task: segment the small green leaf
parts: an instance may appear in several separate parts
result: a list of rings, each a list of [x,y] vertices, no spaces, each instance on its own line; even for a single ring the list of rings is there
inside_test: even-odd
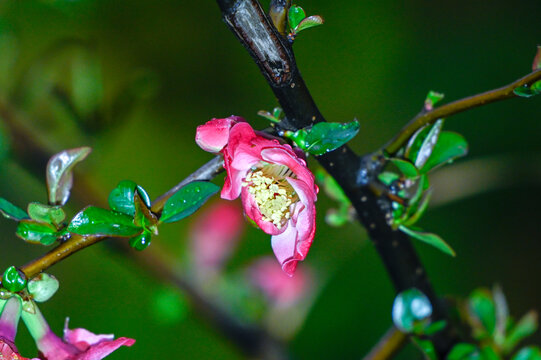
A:
[[[479,349],[474,345],[466,343],[459,343],[453,347],[453,348],[447,356],[447,360],[482,360],[481,354]]]
[[[12,266],[5,270],[2,279],[2,286],[11,292],[17,292],[22,290],[26,287],[27,281],[24,274],[14,266]]]
[[[541,350],[538,348],[534,346],[530,346],[522,349],[515,355],[512,358],[512,360],[541,360]]]
[[[3,198],[0,198],[0,212],[6,218],[18,221],[29,218],[26,212],[20,208],[14,205],[10,202]]]
[[[104,209],[92,206],[88,206],[76,215],[71,221],[67,228],[68,231],[80,235],[103,235],[115,237],[129,237],[137,235],[142,232],[142,228],[134,224],[131,217],[121,213],[114,212]]]
[[[538,314],[534,311],[530,311],[520,319],[518,323],[512,328],[504,343],[504,347],[507,351],[511,351],[517,344],[525,338],[533,334],[537,330],[538,324]]]
[[[73,182],[73,175],[72,171],[75,165],[85,159],[91,151],[91,148],[87,147],[82,147],[63,151],[51,157],[47,165],[47,170],[46,174],[49,197],[49,204],[54,205],[64,205],[68,200]]]
[[[436,322],[432,323],[425,327],[424,331],[423,332],[424,335],[430,336],[442,330],[447,326],[447,322],[445,320],[441,320]]]
[[[294,30],[297,34],[298,33],[306,29],[321,25],[324,23],[324,19],[321,16],[317,15],[312,15],[314,16],[310,16],[303,19]]]
[[[22,300],[22,311],[27,313],[34,314],[36,313],[36,305],[34,301],[30,300]]]
[[[412,205],[408,208],[408,212],[407,219],[404,219],[403,224],[408,227],[414,225],[424,214],[428,206],[431,196],[432,192],[428,191],[426,194],[418,204]]]
[[[493,286],[492,295],[495,306],[496,318],[496,326],[494,336],[494,343],[501,347],[505,341],[505,337],[506,331],[509,321],[509,312],[506,298],[500,286],[498,285]]]
[[[514,94],[520,97],[523,97],[528,98],[539,94],[538,90],[537,92],[537,87],[533,89],[531,88],[533,87],[528,87],[527,85],[523,85],[525,86],[518,87],[513,90]]]
[[[496,308],[490,291],[486,289],[477,289],[469,296],[469,310],[472,318],[475,322],[473,327],[482,327],[482,330],[491,336],[494,334],[496,323]]]
[[[530,88],[536,94],[541,94],[541,80],[532,84]]]
[[[413,179],[418,177],[419,176],[419,172],[417,168],[410,162],[409,161],[396,158],[391,158],[390,161],[403,173],[406,178]]]
[[[382,183],[387,186],[389,186],[395,181],[401,178],[400,177],[398,174],[391,172],[383,172],[378,175],[378,180]]]
[[[280,119],[282,116],[283,112],[282,108],[278,107],[275,107],[273,110],[273,114],[272,114],[275,119],[280,120]]]
[[[135,249],[139,251],[141,251],[145,249],[149,246],[151,242],[151,238],[152,234],[148,231],[146,229],[143,233],[130,239],[129,241],[129,245]]]
[[[443,93],[439,93],[431,90],[427,95],[424,104],[425,109],[428,111],[432,110],[434,106],[444,98],[444,94]]]
[[[299,6],[294,5],[289,8],[288,15],[289,25],[292,30],[296,28],[302,20],[306,18],[306,15],[304,10]]]
[[[64,210],[59,206],[54,206],[33,202],[28,205],[27,211],[31,218],[37,221],[41,222],[45,222],[53,225],[56,227],[64,221],[66,217]]]
[[[398,228],[408,235],[418,240],[422,241],[431,245],[435,247],[439,250],[449,255],[454,256],[456,255],[455,251],[441,238],[437,235],[432,233],[428,233],[420,230],[408,228],[408,227],[402,225]]]
[[[160,222],[169,223],[178,221],[192,214],[204,204],[208,198],[218,192],[220,188],[211,182],[201,181],[195,181],[188,184],[180,189],[168,199],[164,207],[160,218]]]
[[[421,169],[421,173],[425,173],[441,165],[451,162],[455,159],[466,155],[468,151],[468,144],[464,137],[457,133],[445,131],[440,134],[436,144],[429,158]]]
[[[119,212],[130,216],[134,216],[135,212],[134,197],[136,187],[137,189],[137,185],[135,182],[128,180],[123,180],[111,191],[108,198],[108,202],[110,207],[113,211]]]
[[[415,345],[417,345],[420,350],[421,350],[423,354],[425,359],[430,360],[438,360],[437,354],[434,346],[430,340],[426,340],[415,337],[411,337],[411,339]]]
[[[34,220],[23,220],[20,221],[16,231],[16,235],[20,238],[28,242],[33,243],[40,243],[43,245],[50,245],[56,241],[57,237],[57,229],[49,223],[41,222]]]
[[[392,309],[392,315],[393,321],[396,327],[403,332],[409,333],[413,331],[417,323],[430,317],[432,313],[432,306],[428,298],[419,290],[415,288],[411,288],[398,294],[395,298]]]
[[[37,302],[44,302],[48,300],[55,294],[59,287],[59,283],[57,279],[53,276],[45,273],[41,273],[41,274],[32,279],[28,283],[28,291],[32,296],[33,300]]]
[[[357,120],[352,121],[354,122],[346,123],[331,123],[321,122],[316,124],[310,129],[306,130],[305,144],[303,149],[312,154],[318,156],[333,151],[346,143],[357,135],[360,126]]]
[[[441,130],[443,126],[443,119],[439,119],[432,125],[424,138],[420,144],[418,150],[414,149],[411,150],[409,158],[419,170],[422,168],[428,160],[432,153],[432,152],[438,141]]]

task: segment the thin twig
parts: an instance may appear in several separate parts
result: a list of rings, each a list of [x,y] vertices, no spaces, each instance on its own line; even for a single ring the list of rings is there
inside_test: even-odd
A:
[[[384,360],[391,359],[395,354],[399,352],[406,343],[408,338],[406,334],[400,331],[394,326],[388,330],[378,342],[371,350],[369,354],[367,354],[362,360]]]
[[[401,147],[405,145],[411,136],[419,129],[428,124],[434,123],[438,119],[443,118],[481,106],[489,104],[494,102],[517,97],[513,90],[526,85],[530,85],[537,81],[541,80],[541,70],[537,70],[503,87],[465,98],[453,102],[436,108],[431,111],[421,113],[411,120],[385,147],[386,152],[392,155],[396,153]]]

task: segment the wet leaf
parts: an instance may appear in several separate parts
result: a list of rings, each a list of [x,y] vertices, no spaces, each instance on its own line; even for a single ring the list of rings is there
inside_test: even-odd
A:
[[[425,173],[441,165],[451,162],[455,159],[466,155],[468,151],[468,143],[462,135],[453,132],[443,131],[439,136],[439,138],[428,159],[421,169],[421,173]]]
[[[490,291],[486,289],[477,289],[469,296],[469,309],[472,319],[477,323],[476,327],[481,326],[484,331],[489,335],[493,335],[495,330],[496,322],[496,308]]]
[[[89,206],[84,209],[73,218],[67,228],[68,231],[80,235],[103,235],[115,237],[129,237],[137,235],[142,232],[142,228],[134,224],[131,217],[121,213],[114,212],[104,209],[92,206]]]
[[[391,158],[390,160],[402,173],[406,178],[413,179],[419,176],[419,172],[417,168],[410,162],[409,161],[396,158]]]
[[[449,255],[454,256],[456,255],[455,251],[441,238],[437,235],[432,233],[425,232],[421,230],[408,228],[408,227],[402,225],[398,228],[408,235],[416,239],[424,242],[435,247],[439,250]]]
[[[418,137],[415,141],[410,149],[409,154],[407,158],[412,161],[417,168],[420,169],[425,165],[431,155],[433,150],[437,143],[441,130],[443,126],[443,119],[439,119],[431,126],[426,134],[423,138]]]
[[[129,241],[129,245],[135,249],[139,251],[141,251],[145,249],[150,245],[151,241],[152,233],[146,230],[143,233],[130,239]]]
[[[378,175],[378,180],[382,183],[387,186],[389,186],[395,181],[399,179],[401,177],[397,174],[392,172],[383,172]]]
[[[157,229],[156,225],[158,221],[157,217],[152,213],[150,209],[145,203],[141,197],[140,192],[137,190],[134,195],[134,199],[133,201],[135,205],[135,210],[134,221],[135,225],[143,227],[148,230],[151,230],[157,236]]]
[[[306,131],[306,133],[304,149],[311,154],[316,155],[322,155],[336,149],[345,144],[357,135],[360,126],[357,120],[352,121],[354,122],[346,123],[329,123],[323,122],[315,124],[310,130],[299,130],[302,131]]]
[[[18,221],[29,218],[26,212],[20,208],[3,198],[0,198],[0,212],[6,218]]]
[[[520,319],[518,323],[512,328],[504,343],[504,348],[509,351],[510,351],[521,341],[525,338],[533,334],[537,330],[538,324],[538,314],[534,311],[530,311]]]
[[[85,159],[91,151],[91,148],[87,147],[82,147],[63,151],[51,157],[47,165],[47,172],[46,174],[49,197],[49,203],[52,205],[64,205],[68,200],[73,182],[73,175],[72,171],[75,165]]]
[[[428,298],[419,290],[415,288],[411,288],[398,294],[394,301],[392,309],[392,315],[393,321],[396,327],[403,332],[409,333],[413,331],[416,325],[421,321],[429,318],[432,313],[432,306]]]
[[[305,20],[306,16],[305,11],[299,6],[294,5],[289,8],[288,15],[289,25],[291,29],[295,29],[304,18]]]
[[[12,266],[6,269],[2,277],[2,287],[6,288],[9,292],[17,292],[22,290],[26,287],[27,281],[23,273],[15,267]]]
[[[408,218],[403,222],[404,226],[411,226],[418,222],[418,221],[425,213],[429,203],[432,194],[429,190],[419,203],[411,206],[408,210]]]
[[[134,216],[135,212],[134,196],[137,185],[135,182],[128,180],[123,180],[111,191],[108,198],[108,202],[110,207],[113,211],[119,212],[130,216]]]
[[[464,343],[460,343],[455,345],[448,355],[446,360],[482,360],[481,355],[479,349],[475,345]]]
[[[438,360],[436,351],[434,346],[430,340],[426,340],[415,337],[411,337],[412,342],[417,345],[422,352],[424,356],[425,359],[432,360]]]
[[[541,350],[538,348],[534,346],[529,346],[531,347],[526,347],[520,350],[517,354],[512,357],[512,360],[541,360]]]
[[[160,222],[169,223],[178,221],[192,214],[204,204],[208,198],[218,192],[220,188],[211,182],[201,181],[195,181],[188,184],[180,189],[168,199],[164,207],[160,218]]]
[[[16,231],[16,235],[20,238],[28,242],[33,243],[40,243],[43,245],[50,245],[56,241],[57,237],[57,229],[51,224],[34,220],[22,220],[19,224]]]
[[[303,19],[294,30],[297,33],[306,29],[321,25],[324,23],[324,20],[321,16],[317,15],[312,15],[314,16],[310,16]]]
[[[513,90],[516,96],[528,98],[539,94],[539,92],[536,88],[532,89],[532,88],[526,85],[524,86],[518,87]]]
[[[53,225],[58,228],[58,225],[62,223],[65,219],[66,215],[63,209],[59,206],[52,206],[34,202],[29,204],[27,209],[28,213],[32,219],[41,222],[45,222]]]

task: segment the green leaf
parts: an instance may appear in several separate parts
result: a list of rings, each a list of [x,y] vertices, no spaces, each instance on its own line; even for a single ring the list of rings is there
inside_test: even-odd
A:
[[[278,107],[275,107],[273,110],[273,114],[272,114],[275,119],[279,121],[282,116],[283,112],[282,108]]]
[[[414,229],[409,228],[403,225],[399,225],[399,229],[408,235],[418,240],[422,241],[435,247],[439,250],[447,254],[452,256],[456,256],[455,252],[444,240],[437,235],[432,233],[428,233],[420,230]]]
[[[443,126],[443,119],[439,119],[432,125],[427,126],[417,131],[412,137],[407,145],[405,157],[411,161],[419,169],[421,169],[427,161],[431,154],[438,140],[439,135]]]
[[[408,213],[407,218],[403,222],[404,226],[411,226],[415,224],[425,213],[429,203],[432,193],[430,191],[426,193],[426,196],[424,196],[419,204],[411,205],[408,209]]]
[[[135,213],[134,197],[137,186],[135,182],[128,180],[123,180],[111,191],[108,198],[108,202],[110,207],[113,211],[119,212],[133,217]]]
[[[520,319],[518,323],[512,328],[504,343],[504,347],[507,351],[511,351],[517,344],[525,338],[533,334],[537,330],[538,324],[538,314],[534,311],[530,311]]]
[[[415,288],[411,288],[398,294],[393,302],[392,315],[393,321],[396,327],[400,330],[407,333],[412,332],[418,322],[429,318],[432,313],[432,306],[428,298],[419,290]]]
[[[492,295],[495,306],[496,318],[496,326],[494,336],[494,343],[501,347],[504,343],[506,331],[509,321],[509,312],[506,298],[500,286],[498,285],[493,286]]]
[[[289,8],[288,15],[288,17],[290,29],[294,30],[299,24],[302,20],[306,18],[306,15],[304,10],[299,6],[294,5]]]
[[[532,84],[530,88],[536,94],[541,94],[541,80]]]
[[[477,289],[469,296],[469,309],[472,319],[478,324],[473,327],[477,327],[481,326],[483,330],[490,335],[494,334],[496,323],[496,308],[490,291],[486,289]]]
[[[529,346],[531,347],[526,347],[520,350],[517,354],[512,357],[512,360],[541,360],[541,352],[539,348],[534,346]]]
[[[152,236],[151,232],[145,230],[143,233],[130,239],[129,241],[129,245],[135,249],[139,251],[141,251],[147,248],[151,243],[151,236]]]
[[[346,143],[357,135],[360,126],[357,120],[352,121],[354,122],[346,123],[329,123],[323,122],[315,124],[311,129],[306,130],[307,134],[305,140],[305,150],[311,154],[316,155],[321,155],[333,151]]]
[[[32,279],[28,283],[28,292],[32,295],[32,299],[37,302],[44,302],[48,300],[55,294],[59,287],[59,283],[57,279],[53,276],[45,273],[41,273],[41,274]]]
[[[422,352],[424,356],[425,359],[432,360],[438,360],[437,354],[434,346],[430,340],[426,340],[414,337],[411,337],[411,339],[419,348]]]
[[[537,91],[537,87],[532,89],[532,87],[528,87],[527,85],[523,85],[525,86],[518,87],[513,90],[514,94],[520,97],[523,97],[528,98],[539,94],[539,91]]]
[[[481,360],[481,355],[479,349],[474,345],[466,343],[460,343],[455,345],[448,355],[446,360]]]
[[[498,354],[494,348],[488,345],[486,345],[481,348],[481,356],[483,360],[501,360],[501,358]]]
[[[178,221],[192,214],[204,204],[209,197],[218,192],[220,188],[211,182],[201,181],[195,181],[188,184],[180,189],[168,199],[164,207],[160,218],[160,222],[169,223]]]
[[[447,322],[445,320],[441,320],[436,322],[432,323],[425,327],[424,331],[423,332],[424,335],[430,336],[442,330],[447,326]]]
[[[33,243],[40,243],[43,245],[50,245],[56,241],[57,237],[57,229],[49,223],[41,222],[34,220],[23,220],[20,221],[16,231],[16,235],[20,238],[28,242]]]
[[[54,205],[64,205],[68,200],[73,182],[73,175],[72,171],[75,165],[85,159],[91,151],[91,148],[87,147],[82,147],[63,151],[53,156],[48,162],[46,175],[49,197],[49,204]]]
[[[326,194],[332,199],[344,204],[350,205],[351,203],[348,198],[345,194],[342,188],[336,181],[334,178],[321,169],[316,170],[316,177],[317,181],[321,184]]]
[[[402,173],[406,177],[410,179],[413,179],[419,176],[419,172],[417,168],[410,162],[409,161],[396,158],[391,158],[390,160]]]
[[[324,20],[321,16],[317,15],[312,15],[314,16],[310,16],[303,19],[294,30],[297,33],[306,29],[321,25],[324,23]]]
[[[57,228],[65,219],[66,215],[63,209],[59,206],[54,206],[33,202],[28,205],[27,211],[31,218],[37,221],[41,222],[45,222],[53,225]]]
[[[20,208],[14,205],[10,202],[3,198],[0,198],[0,212],[6,218],[18,221],[29,218],[26,212]]]
[[[383,172],[378,175],[378,180],[382,183],[387,186],[389,186],[395,181],[399,179],[401,177],[397,174],[392,172]]]
[[[429,111],[433,109],[434,106],[444,98],[444,94],[443,93],[439,93],[431,90],[427,95],[427,96],[424,103],[425,109]]]
[[[71,221],[67,228],[68,231],[80,235],[103,235],[115,237],[129,237],[137,235],[142,232],[142,228],[134,224],[131,217],[121,213],[114,212],[104,209],[92,206],[88,206],[76,215]]]
[[[462,135],[452,132],[445,131],[440,134],[436,144],[429,158],[421,169],[421,173],[425,173],[441,165],[451,162],[455,159],[466,155],[468,151],[468,143]]]
[[[5,270],[2,279],[2,287],[6,288],[9,292],[17,292],[22,290],[26,287],[27,281],[24,274],[14,266],[12,266]]]

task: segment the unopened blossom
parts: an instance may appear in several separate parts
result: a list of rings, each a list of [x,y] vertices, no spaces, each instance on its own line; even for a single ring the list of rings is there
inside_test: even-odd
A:
[[[195,262],[199,269],[215,269],[220,268],[223,263],[229,256],[238,243],[244,224],[240,208],[237,204],[220,200],[201,212],[191,228],[190,234]]]
[[[2,312],[0,319],[0,359],[7,360],[31,360],[24,357],[19,354],[14,342],[21,313],[22,307],[20,297],[14,296],[7,300],[1,300]],[[33,360],[38,360],[40,359],[34,358]]]
[[[70,330],[66,319],[63,340],[52,332],[44,317],[36,306],[34,313],[23,312],[22,317],[30,333],[36,342],[37,346],[42,358],[46,360],[101,360],[122,346],[131,346],[135,343],[134,339],[122,337],[114,340],[114,335],[97,335],[85,329],[81,328]]]
[[[288,145],[281,144],[278,140],[265,137],[260,133],[256,133],[249,124],[238,119],[229,122],[227,142],[220,151],[224,157],[224,164],[227,174],[221,194],[222,199],[232,200],[241,197],[245,213],[252,220],[265,232],[272,235],[272,248],[284,271],[289,275],[293,275],[298,261],[305,259],[315,234],[315,205],[318,189],[314,182],[314,176],[307,167],[302,152],[296,152]],[[225,140],[223,122],[214,119],[203,125],[198,127],[196,138],[199,144],[209,144],[211,139],[221,138],[220,145]]]
[[[254,286],[261,290],[270,301],[280,307],[287,307],[296,304],[307,295],[312,285],[312,278],[310,273],[304,269],[298,269],[294,277],[290,277],[285,274],[277,263],[270,258],[266,257],[258,260],[249,269],[249,277]]]

